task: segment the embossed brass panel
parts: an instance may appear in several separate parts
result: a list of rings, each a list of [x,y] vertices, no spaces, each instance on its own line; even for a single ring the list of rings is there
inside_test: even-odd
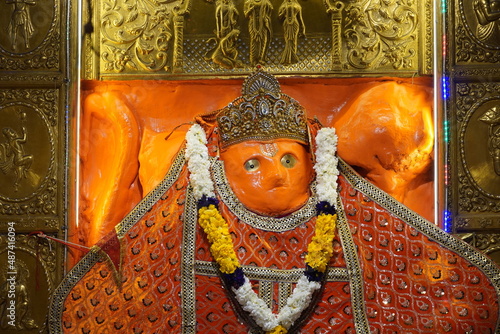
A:
[[[500,2],[487,0],[481,0],[477,1],[456,1],[457,12],[455,29],[456,33],[456,64],[487,63],[495,63],[500,61],[500,32],[499,28],[500,22],[499,18]]]
[[[33,232],[42,230],[47,236],[64,238],[69,195],[67,178],[69,149],[67,144],[70,139],[66,120],[71,106],[68,85],[70,74],[66,66],[66,60],[71,58],[65,43],[73,20],[68,16],[68,4],[55,0],[6,0],[0,2],[0,264],[0,333],[47,333],[47,311],[51,294],[63,276],[64,248],[53,241],[37,237]]]
[[[9,333],[21,332],[25,333],[46,332],[46,316],[48,301],[51,293],[61,278],[62,270],[63,248],[51,241],[30,234],[38,230],[55,237],[63,237],[65,221],[65,167],[66,147],[64,143],[65,132],[64,111],[60,109],[61,90],[52,88],[17,88],[0,88],[0,127],[2,135],[0,139],[0,225],[0,257],[2,264],[9,263],[1,268],[2,282],[6,282],[0,291],[0,298],[3,302],[0,307],[1,318],[0,327],[2,332]]]
[[[59,121],[57,104],[59,91],[51,89],[0,89],[0,126],[3,136],[0,142],[2,153],[0,159],[0,182],[4,185],[0,191],[0,214],[16,216],[31,214],[56,215],[58,191],[57,187],[58,181],[55,163],[60,152],[55,152],[58,146],[57,129]]]
[[[498,258],[499,241],[495,234],[500,228],[500,159],[499,154],[500,118],[500,66],[498,66],[500,51],[500,14],[500,2],[487,0],[469,1],[461,1],[457,0],[450,4],[448,12],[449,23],[446,27],[447,36],[452,36],[446,61],[446,75],[449,81],[449,99],[446,103],[446,115],[451,129],[447,146],[449,154],[447,160],[449,170],[447,206],[451,224],[455,232],[465,233],[464,238],[491,255]]]
[[[198,76],[246,73],[259,64],[277,73],[372,75],[390,74],[400,76],[432,73],[432,2],[428,0],[420,2],[408,0],[393,2],[370,0],[345,2],[316,0],[305,2],[297,0],[275,1],[228,0],[206,1],[177,0],[158,3],[147,0],[119,1],[93,1],[94,32],[86,36],[85,61],[85,75],[87,79],[114,79],[154,77]]]
[[[0,309],[1,318],[0,329],[3,333],[42,333],[47,332],[46,314],[51,293],[60,279],[60,272],[56,266],[60,265],[57,259],[58,255],[54,243],[49,240],[42,240],[36,237],[23,234],[18,234],[15,239],[15,260],[7,266],[2,266],[0,276],[3,283],[0,295],[2,302]],[[0,237],[0,255],[3,259],[8,258],[9,242],[13,241],[3,234]]]
[[[500,103],[500,82],[469,82],[467,83],[457,83],[455,87],[455,95],[456,99],[454,119],[457,131],[456,135],[457,141],[451,143],[451,152],[457,154],[457,164],[451,164],[453,173],[455,197],[457,208],[455,226],[458,231],[467,231],[473,229],[498,229],[500,225],[500,176],[498,150],[499,123],[497,107]]]
[[[54,71],[60,69],[62,52],[61,45],[61,33],[65,33],[60,29],[59,20],[60,4],[59,0],[8,0],[0,2],[0,44],[0,70],[49,70]]]

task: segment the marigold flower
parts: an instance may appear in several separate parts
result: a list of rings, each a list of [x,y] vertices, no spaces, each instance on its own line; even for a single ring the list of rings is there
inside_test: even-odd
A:
[[[289,332],[282,326],[280,325],[279,325],[272,330],[266,332],[266,334],[285,334]]]

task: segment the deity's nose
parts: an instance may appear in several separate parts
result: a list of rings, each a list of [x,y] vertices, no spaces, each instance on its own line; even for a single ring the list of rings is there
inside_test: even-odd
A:
[[[273,164],[273,168],[270,169],[266,176],[267,179],[269,184],[272,188],[286,186],[288,183],[288,173],[286,169],[280,164]]]

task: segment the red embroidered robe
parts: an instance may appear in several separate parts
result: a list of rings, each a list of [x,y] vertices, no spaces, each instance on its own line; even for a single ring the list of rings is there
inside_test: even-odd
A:
[[[339,190],[340,196],[335,255],[331,261],[321,298],[310,306],[312,312],[300,329],[301,333],[498,333],[500,270],[487,257],[423,219],[354,173],[345,163],[340,162]],[[204,234],[197,224],[196,204],[189,192],[188,172],[181,152],[163,182],[152,192],[96,247],[70,271],[53,296],[49,320],[51,333],[238,333],[255,332],[239,319],[220,280]],[[222,214],[228,222],[240,262],[259,295],[277,312],[291,292],[304,267],[303,257],[314,231],[314,197],[298,212],[280,219],[259,217],[245,210],[233,195],[224,177],[223,166],[216,163],[212,171]]]

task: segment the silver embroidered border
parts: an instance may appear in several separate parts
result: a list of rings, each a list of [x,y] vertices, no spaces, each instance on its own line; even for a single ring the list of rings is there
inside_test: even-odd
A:
[[[189,185],[186,197],[186,203],[184,213],[183,236],[182,244],[181,279],[181,302],[182,306],[181,310],[182,316],[182,334],[192,334],[196,333],[196,297],[195,264],[196,235],[197,217],[197,204],[191,189]]]
[[[242,268],[245,274],[250,280],[267,281],[278,281],[286,283],[297,283],[304,271],[304,269],[278,269],[262,267],[243,265]],[[197,260],[195,263],[195,273],[198,275],[211,276],[218,277],[218,270],[215,262],[201,261]],[[330,267],[332,268],[328,268],[326,280],[331,282],[336,281],[340,282],[345,281],[345,282],[349,281],[349,274],[347,268]]]
[[[259,288],[258,293],[259,296],[271,310],[273,306],[272,303],[273,287],[272,282],[268,281],[261,281],[259,284]]]
[[[278,303],[278,313],[280,312],[282,308],[286,306],[287,300],[289,296],[293,293],[292,284],[290,283],[280,283],[278,287],[278,292],[279,296]],[[270,309],[273,305],[269,305]]]
[[[55,290],[51,298],[48,317],[49,329],[49,333],[54,334],[62,333],[62,316],[64,303],[70,291],[102,257],[95,251],[90,251],[71,269],[63,280]],[[126,232],[143,217],[173,184],[178,178],[184,164],[184,149],[181,149],[165,177],[157,187],[142,199],[134,209],[115,227],[118,237],[123,237]]]
[[[244,207],[233,192],[226,177],[222,161],[213,158],[211,171],[215,185],[215,189],[221,199],[227,206],[232,213],[236,215],[239,220],[255,228],[266,231],[279,232],[289,231],[306,222],[316,215],[316,206],[317,200],[316,196],[311,196],[305,205],[298,210],[286,216],[277,218],[273,217],[262,216],[251,211]],[[311,191],[314,195],[314,186],[312,186]]]
[[[370,334],[368,319],[365,311],[366,309],[364,300],[363,281],[362,273],[356,246],[353,240],[350,228],[348,223],[340,196],[337,196],[337,227],[343,250],[349,278],[350,284],[351,300],[356,331],[356,333],[366,334]]]
[[[158,202],[165,193],[173,184],[178,178],[185,161],[184,156],[184,148],[178,154],[169,171],[159,185],[152,191],[146,195],[119,224],[115,227],[118,237],[123,237],[130,229],[133,226],[151,209],[154,204]]]

